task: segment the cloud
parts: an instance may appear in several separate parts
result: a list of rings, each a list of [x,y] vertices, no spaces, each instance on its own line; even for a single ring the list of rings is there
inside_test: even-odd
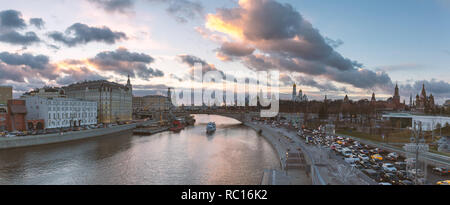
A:
[[[184,78],[185,79],[191,78],[191,75],[193,75],[194,69],[196,64],[200,64],[202,67],[202,74],[203,76],[206,72],[213,71],[217,71],[221,73],[224,78],[226,78],[226,77],[225,73],[221,70],[217,69],[214,64],[210,64],[208,63],[204,60],[196,56],[183,54],[184,55],[179,55],[177,56],[180,61],[190,67],[190,69],[188,72],[189,75],[185,75]],[[193,79],[196,80],[200,81],[203,79]]]
[[[65,34],[58,32],[50,32],[49,37],[56,41],[63,43],[67,46],[72,47],[81,44],[86,44],[92,42],[101,42],[109,44],[113,44],[120,40],[127,39],[126,33],[120,32],[115,32],[105,26],[101,27],[91,27],[87,25],[79,23],[76,23],[66,29]]]
[[[21,12],[14,10],[5,10],[0,12],[0,28],[5,29],[21,29],[26,27],[25,21],[23,20]]]
[[[60,85],[66,85],[78,82],[85,81],[102,80],[106,80],[107,78],[97,73],[90,70],[85,67],[80,67],[77,69],[73,69],[63,70],[64,76],[61,76],[56,79],[56,82]]]
[[[402,85],[399,85],[399,90],[402,96],[408,96],[412,95],[413,99],[414,100],[415,100],[415,96],[420,93],[422,89],[422,85],[425,85],[425,90],[426,88],[427,95],[433,94],[437,102],[438,101],[442,102],[450,97],[450,83],[440,80],[432,79],[430,80],[421,80],[415,81],[411,83]],[[391,91],[393,92],[392,88]]]
[[[251,55],[255,50],[255,48],[254,48],[242,43],[232,42],[224,42],[220,48],[218,50],[217,55],[219,59],[224,60],[230,60],[234,58],[232,57],[241,57]]]
[[[133,77],[138,77],[145,80],[154,77],[161,77],[165,74],[160,70],[149,67],[149,63],[150,64],[154,62],[154,58],[146,54],[142,53],[130,52],[124,48],[120,48],[114,51],[106,51],[99,53],[93,58],[89,59],[89,62],[95,65],[99,70],[112,71],[116,73],[124,76],[129,75]]]
[[[3,42],[16,45],[29,45],[35,43],[37,43],[41,41],[39,37],[37,36],[35,32],[26,32],[24,35],[19,33],[16,31],[11,31],[4,33],[0,33],[0,42]]]
[[[193,19],[197,17],[202,17],[204,12],[204,8],[202,4],[198,2],[187,0],[146,0],[153,3],[163,3],[168,4],[166,11],[172,16],[179,22],[181,23],[185,23],[189,20]]]
[[[12,65],[24,65],[32,67],[30,68],[41,69],[45,69],[49,64],[49,60],[48,56],[42,55],[38,55],[34,56],[34,55],[28,53],[22,54],[17,54],[6,52],[1,52],[0,55],[0,60],[7,64]]]
[[[321,76],[331,80],[352,85],[359,88],[369,88],[381,86],[392,83],[388,75],[383,72],[375,72],[371,70],[364,69],[362,64],[344,57],[333,49],[342,44],[342,41],[336,41],[323,37],[317,29],[289,4],[283,4],[270,0],[240,0],[238,7],[217,9],[216,14],[207,14],[207,20],[206,27],[212,30],[226,34],[231,37],[237,42],[241,42],[249,48],[254,48],[258,51],[257,54],[245,55],[244,56],[231,58],[240,60],[250,68],[256,70],[279,69],[285,71],[295,73],[301,73],[313,76]],[[223,52],[219,52],[218,57],[223,60],[230,60]],[[219,50],[228,45],[225,42]]]
[[[127,12],[133,7],[134,1],[132,0],[89,0],[89,2],[91,2],[95,4],[99,7],[105,10],[105,11],[112,12],[126,13]]]
[[[42,18],[31,18],[29,21],[30,24],[35,26],[36,28],[41,29],[43,28],[45,23]]]
[[[17,77],[11,79],[11,80],[20,82],[24,82],[24,78],[31,79],[39,78],[43,78],[51,80],[57,78],[59,74],[58,75],[58,70],[56,66],[52,65],[49,61],[48,56],[40,55],[34,55],[27,53],[22,54],[18,54],[6,52],[2,52],[0,55],[0,63],[4,62],[4,67],[3,69],[6,73],[14,71],[23,76],[23,78],[17,78]]]

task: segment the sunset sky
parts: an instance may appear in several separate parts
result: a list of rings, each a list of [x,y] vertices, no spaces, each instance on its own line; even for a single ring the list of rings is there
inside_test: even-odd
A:
[[[135,96],[164,91],[166,86],[175,87],[183,85],[194,63],[200,63],[209,69],[226,72],[237,71],[244,76],[253,71],[278,69],[284,86],[279,89],[288,97],[293,81],[312,99],[323,99],[325,93],[330,98],[341,98],[347,94],[352,99],[369,98],[374,91],[379,99],[385,99],[393,95],[395,83],[399,84],[402,100],[409,102],[409,96],[419,93],[423,83],[439,104],[450,98],[450,0],[358,0],[293,0],[289,1],[253,0],[221,0],[211,1],[181,0],[41,0],[37,1],[21,0],[10,1],[0,0],[0,85],[14,85],[14,96],[44,85],[61,86],[80,81],[104,79],[124,84],[130,74]]]

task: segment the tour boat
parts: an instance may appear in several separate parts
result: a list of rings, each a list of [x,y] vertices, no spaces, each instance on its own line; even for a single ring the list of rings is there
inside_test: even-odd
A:
[[[215,122],[209,122],[206,127],[206,132],[209,133],[207,134],[212,133],[216,131],[216,126]]]
[[[174,120],[172,124],[172,127],[169,128],[170,131],[176,132],[180,132],[185,127],[183,123],[180,122],[180,120]]]

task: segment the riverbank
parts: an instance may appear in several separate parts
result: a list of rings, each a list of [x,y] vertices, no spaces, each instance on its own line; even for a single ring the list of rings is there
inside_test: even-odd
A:
[[[292,143],[288,142],[286,138],[280,133],[267,128],[258,124],[255,124],[251,122],[245,122],[244,125],[251,128],[257,132],[267,140],[272,147],[276,151],[279,161],[280,159],[280,169],[264,170],[264,174],[261,180],[261,185],[311,185],[312,181],[309,175],[309,171],[306,169],[286,169],[286,153],[289,150],[298,150],[298,147],[295,147]]]
[[[0,138],[0,149],[6,149],[24,147],[41,145],[48,144],[59,143],[77,140],[107,135],[121,132],[129,130],[136,128],[136,124],[128,124],[124,125],[120,125],[108,128],[103,128],[87,130],[66,132],[67,133],[60,133],[40,135],[29,136],[9,138]]]

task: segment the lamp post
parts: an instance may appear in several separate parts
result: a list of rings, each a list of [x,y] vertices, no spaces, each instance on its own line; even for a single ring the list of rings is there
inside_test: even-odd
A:
[[[405,144],[404,149],[405,151],[416,154],[415,155],[415,160],[414,165],[415,169],[414,172],[415,184],[418,184],[418,165],[419,153],[423,152],[427,152],[429,149],[428,145],[425,143],[424,134],[422,128],[422,123],[420,120],[418,123],[414,120],[414,126],[412,131],[412,135],[410,139],[411,143]]]

